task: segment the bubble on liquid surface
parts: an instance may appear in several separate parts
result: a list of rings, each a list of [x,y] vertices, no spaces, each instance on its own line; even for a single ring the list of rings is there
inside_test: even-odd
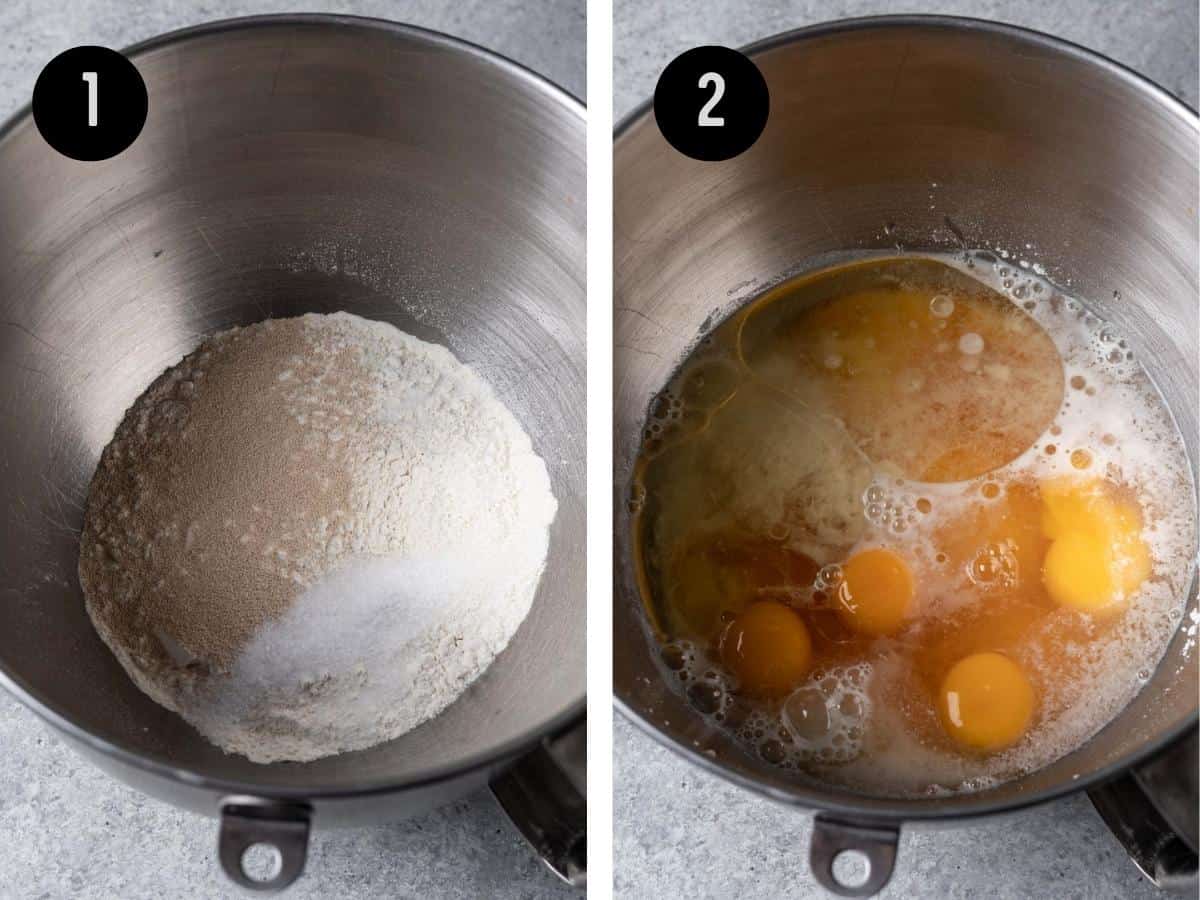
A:
[[[829,733],[830,719],[825,695],[819,690],[807,686],[795,692],[788,698],[783,707],[782,714],[785,725],[795,739],[810,742],[823,740]]]
[[[979,550],[969,563],[968,576],[975,585],[982,587],[990,587],[1011,588],[1016,584],[1018,575],[1018,565],[1016,557],[1008,543],[988,543]]]
[[[971,356],[977,355],[983,352],[984,348],[984,340],[982,336],[974,332],[968,332],[960,337],[958,347],[961,353]]]
[[[955,304],[953,298],[944,294],[937,294],[931,299],[929,308],[932,315],[939,318],[947,318],[952,314],[955,308]]]
[[[817,574],[814,585],[817,590],[827,591],[834,590],[839,587],[843,579],[843,571],[840,565],[834,564],[830,564],[820,569]]]
[[[785,700],[779,715],[784,727],[793,740],[792,753],[802,762],[830,763],[847,762],[858,756],[862,748],[862,738],[870,712],[868,689],[871,673],[870,663],[858,664],[814,672],[812,677]]]
[[[660,652],[661,659],[666,666],[673,671],[678,671],[686,666],[687,656],[683,648],[678,643],[671,643],[663,646]]]
[[[687,696],[693,707],[703,714],[712,715],[721,711],[724,699],[724,691],[720,685],[710,680],[694,682],[687,690]]]

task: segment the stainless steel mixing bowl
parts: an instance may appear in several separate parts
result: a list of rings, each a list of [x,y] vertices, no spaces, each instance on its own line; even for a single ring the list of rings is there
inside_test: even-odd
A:
[[[616,584],[614,620],[614,682],[618,705],[635,721],[697,763],[777,800],[817,810],[810,862],[823,885],[847,895],[868,895],[887,883],[901,822],[948,822],[1010,810],[1099,784],[1135,766],[1197,726],[1197,653],[1187,617],[1152,679],[1125,712],[1088,743],[1050,766],[991,790],[933,800],[899,800],[864,796],[799,780],[746,753],[695,715],[659,673],[632,574],[627,486],[650,400],[701,335],[739,304],[825,255],[853,250],[1003,248],[1046,267],[1049,278],[1078,294],[1127,335],[1179,420],[1195,474],[1197,455],[1197,120],[1195,114],[1161,90],[1104,58],[1045,36],[997,24],[933,17],[886,17],[813,27],[768,40],[747,49],[770,86],[770,119],[760,140],[745,154],[725,163],[698,162],[678,154],[663,140],[648,106],[633,114],[618,131],[614,161]],[[832,878],[832,859],[847,847],[866,851],[872,872],[856,890]],[[1194,842],[1196,812],[1183,805],[1168,814],[1190,819]]]
[[[277,843],[285,856],[276,888],[299,873],[308,825],[365,823],[415,812],[484,784],[525,753],[582,718],[585,692],[584,485],[585,131],[583,106],[538,76],[476,47],[422,30],[350,17],[290,16],[230,21],[177,32],[128,51],[148,86],[150,115],[137,143],[113,160],[86,164],[61,157],[43,141],[26,111],[0,134],[0,410],[5,426],[0,452],[0,681],[101,767],[150,793],[210,815],[224,811],[221,859],[240,881],[239,853],[253,839]],[[91,627],[75,575],[82,504],[98,458],[124,411],[153,378],[213,331],[270,317],[338,309],[381,320],[448,347],[489,381],[522,423],[548,465],[559,506],[547,569],[531,615],[488,672],[444,713],[405,736],[372,749],[301,764],[260,765],[223,753],[136,689]],[[508,782],[498,791],[512,810],[529,784]],[[525,768],[537,771],[565,747],[561,741],[532,759]],[[579,842],[566,855],[579,862]]]

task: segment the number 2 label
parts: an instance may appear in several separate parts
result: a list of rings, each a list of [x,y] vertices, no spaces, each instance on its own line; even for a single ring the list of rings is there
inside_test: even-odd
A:
[[[753,61],[740,52],[726,47],[707,45],[686,50],[669,63],[659,77],[654,94],[654,117],[661,135],[679,153],[694,160],[716,162],[732,159],[749,149],[764,131],[769,113],[770,95],[764,78]]]
[[[82,80],[88,84],[88,126],[95,127],[98,125],[98,76],[96,72],[82,72]]]
[[[721,75],[715,72],[707,72],[700,77],[698,86],[702,90],[712,85],[713,91],[711,96],[701,109],[697,121],[699,127],[720,127],[725,125],[725,117],[715,117],[710,114],[723,97],[725,90],[725,80]]]

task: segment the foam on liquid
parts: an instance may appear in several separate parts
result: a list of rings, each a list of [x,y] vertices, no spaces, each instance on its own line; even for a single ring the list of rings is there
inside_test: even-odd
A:
[[[734,735],[749,751],[783,768],[873,794],[919,796],[985,789],[1048,764],[1079,746],[1119,713],[1149,679],[1182,618],[1185,591],[1195,558],[1195,495],[1183,443],[1167,408],[1126,342],[1107,323],[1033,273],[987,254],[928,257],[978,281],[1010,301],[1017,331],[1033,321],[1052,342],[1060,364],[1040,370],[1033,359],[1019,373],[992,353],[985,336],[970,331],[939,351],[960,368],[965,389],[991,380],[995,403],[1007,403],[1005,384],[1023,378],[999,445],[1020,439],[1029,445],[1003,465],[961,481],[919,481],[889,459],[871,460],[863,446],[903,458],[904,434],[867,432],[828,418],[810,388],[791,383],[770,349],[747,365],[743,343],[758,304],[786,301],[786,287],[736,313],[700,344],[652,408],[632,497],[643,590],[668,677],[711,724]],[[749,697],[723,667],[709,637],[732,612],[671,599],[699,592],[674,582],[668,555],[701,529],[756,535],[810,559],[819,570],[808,582],[770,590],[804,612],[817,641],[830,618],[820,602],[840,578],[839,562],[867,547],[887,546],[907,558],[919,586],[919,617],[895,637],[824,645],[805,681],[782,699]],[[961,570],[948,565],[942,543],[972,536],[972,517],[998,504],[1016,503],[1048,477],[1087,474],[1117,485],[1140,506],[1153,571],[1115,621],[1103,622],[1061,609],[1027,627],[1019,602],[988,624],[990,590],[1017,571],[1003,546],[985,546]],[[1012,748],[986,755],[962,752],[942,735],[930,710],[922,708],[921,677],[946,666],[929,641],[955,645],[958,622],[999,635],[1012,631],[1013,654],[1037,686],[1040,712],[1028,732]],[[887,403],[915,409],[937,386],[906,383],[904,374],[888,385]],[[933,294],[928,313],[935,321],[954,315],[954,295]],[[790,512],[786,495],[800,485],[805,489],[803,513]],[[841,354],[830,352],[820,360],[832,372],[848,365]],[[1038,640],[1019,640],[1026,627],[1045,629]]]

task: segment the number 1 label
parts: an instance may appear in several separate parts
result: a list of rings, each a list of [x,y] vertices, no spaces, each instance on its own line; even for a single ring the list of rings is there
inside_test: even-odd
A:
[[[130,147],[142,131],[149,113],[149,98],[145,82],[136,66],[119,52],[100,46],[86,45],[64,50],[44,66],[35,83],[31,105],[34,121],[41,136],[55,151],[70,159],[89,162],[111,159]],[[102,112],[100,97],[101,89],[104,95]]]
[[[88,126],[93,127],[97,127],[98,123],[98,76],[96,72],[84,72],[81,79],[88,84]]]

